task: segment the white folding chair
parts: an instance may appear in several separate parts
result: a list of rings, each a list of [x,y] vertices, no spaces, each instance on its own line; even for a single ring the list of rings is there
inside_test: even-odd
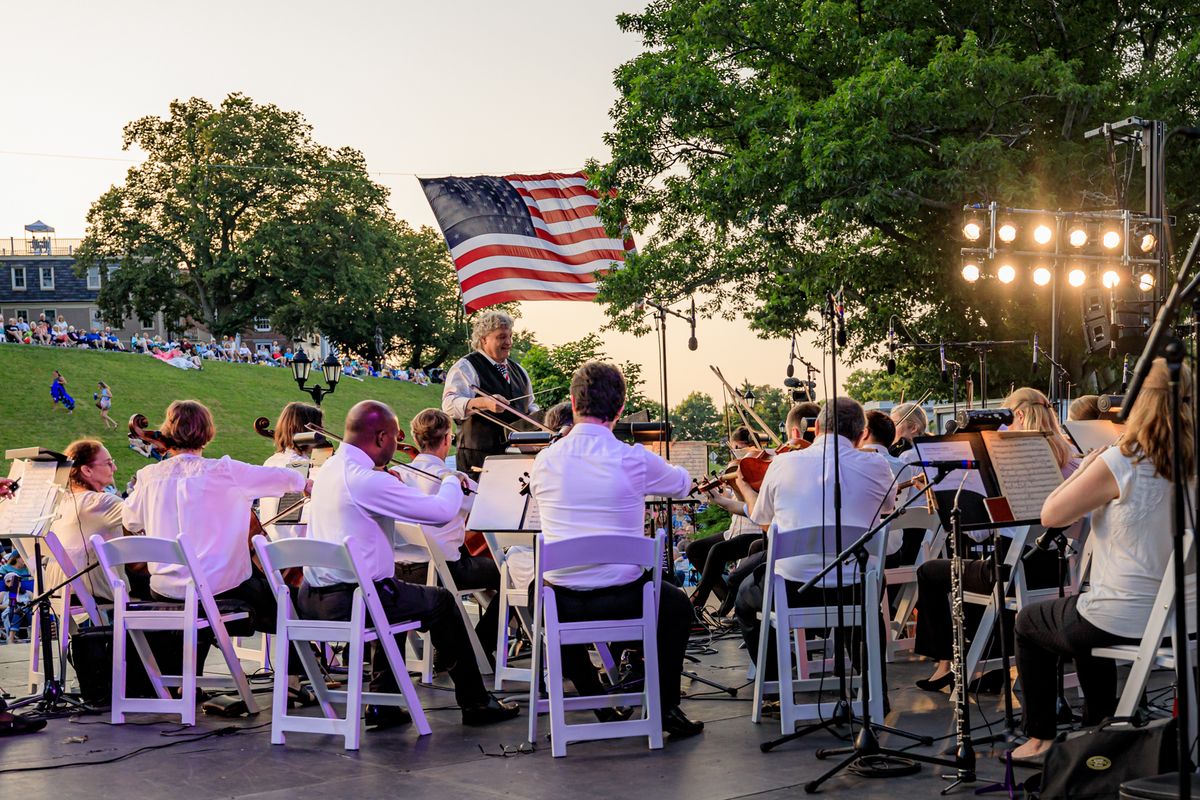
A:
[[[428,566],[427,570],[426,585],[436,587],[440,585],[448,590],[454,598],[460,615],[463,620],[481,675],[492,674],[492,667],[475,630],[474,624],[465,605],[465,599],[472,599],[478,607],[481,617],[487,605],[486,588],[458,587],[451,574],[445,557],[437,543],[430,543],[419,525],[397,522],[395,526],[397,539],[401,541],[411,550],[416,550],[417,558],[424,557]],[[420,670],[422,682],[428,684],[433,682],[433,649],[431,636],[428,632],[409,634],[410,640],[418,637],[420,646]]]
[[[914,563],[884,570],[885,581],[882,596],[882,609],[888,622],[886,628],[887,637],[885,659],[892,663],[897,652],[912,651],[916,639],[906,634],[918,601],[917,570],[926,561],[940,557],[945,541],[946,535],[936,514],[923,507],[915,506],[907,509],[890,524],[891,530],[924,529],[926,533]],[[891,600],[893,596],[897,597],[895,613],[891,613]]]
[[[59,664],[64,666],[69,663],[66,656],[70,636],[78,630],[80,621],[84,619],[97,626],[108,624],[108,614],[112,611],[112,603],[98,603],[92,594],[84,577],[80,576],[63,587],[54,599],[53,606],[54,614],[58,621],[58,634]],[[48,531],[43,537],[43,542],[51,557],[62,572],[62,578],[46,582],[51,586],[75,574],[79,569],[69,557],[56,534]],[[30,664],[30,682],[36,687],[41,681],[39,669],[40,648],[39,611],[35,606],[32,622]],[[38,592],[42,592],[47,587],[39,587]]]
[[[838,606],[790,607],[787,591],[787,579],[778,571],[778,562],[785,558],[807,554],[836,552],[834,525],[815,526],[793,531],[779,531],[773,524],[769,532],[763,591],[762,621],[756,661],[752,722],[761,722],[763,702],[768,693],[778,692],[780,703],[781,731],[789,734],[799,721],[824,717],[833,712],[837,701],[802,704],[795,703],[795,692],[818,690],[818,682],[801,671],[799,679],[793,679],[793,636],[797,639],[799,658],[804,659],[806,652],[800,644],[809,629],[822,629],[837,626]],[[879,608],[880,565],[887,538],[886,530],[879,532],[868,545],[875,563],[867,572],[866,585],[859,588],[865,592],[866,608],[871,610],[864,622],[860,605],[841,606],[842,619],[847,627],[862,627],[867,646],[867,671],[871,681],[871,713],[875,719],[883,719],[883,694],[881,660],[879,649],[879,615],[873,612]],[[765,666],[770,636],[775,636],[778,681],[767,681]],[[848,546],[865,533],[867,529],[843,525],[842,546]],[[861,712],[861,679],[855,677],[847,683],[860,689],[860,695],[852,705]]]
[[[535,556],[536,562],[533,650],[529,700],[529,742],[537,742],[538,714],[550,712],[552,754],[557,757],[565,756],[568,743],[575,741],[647,736],[651,750],[663,746],[657,643],[658,600],[661,587],[661,556],[665,544],[661,534],[654,538],[610,534],[577,537],[550,542],[538,537]],[[641,616],[633,619],[560,622],[554,587],[545,582],[545,572],[584,565],[635,565],[651,571],[652,579],[643,584]],[[564,697],[561,650],[563,646],[642,641],[645,669],[643,692]],[[620,721],[567,724],[565,712],[640,705],[643,714],[637,718]],[[543,658],[545,662],[547,699],[540,698]]]
[[[1144,693],[1151,672],[1156,668],[1175,670],[1177,645],[1175,630],[1176,597],[1174,577],[1174,554],[1168,561],[1145,632],[1139,644],[1122,644],[1096,648],[1091,651],[1093,656],[1132,663],[1114,716],[1125,717],[1134,715]],[[1188,564],[1189,593],[1194,590],[1193,536],[1189,530],[1185,539],[1185,564]],[[1195,739],[1197,720],[1197,699],[1192,691],[1189,695],[1189,708],[1190,738]],[[1185,602],[1189,632],[1195,632],[1194,603]],[[1195,669],[1196,642],[1188,639],[1188,663]]]
[[[127,536],[105,542],[100,536],[91,536],[92,545],[113,589],[114,598],[113,633],[112,723],[122,724],[128,712],[145,712],[179,714],[184,725],[195,725],[197,688],[228,687],[231,679],[251,715],[257,713],[258,708],[226,627],[229,622],[248,618],[250,614],[240,611],[222,612],[208,587],[206,575],[196,565],[196,559],[186,533],[174,540],[143,536]],[[131,602],[121,566],[138,562],[185,566],[188,576],[183,602]],[[180,631],[184,639],[181,675],[162,675],[145,635],[147,631]],[[211,629],[231,676],[201,677],[197,675],[198,632],[204,629]],[[156,698],[129,698],[126,685],[126,633],[131,638],[156,694]],[[174,700],[165,689],[169,686],[181,688],[181,696]]]
[[[431,730],[406,667],[396,637],[419,628],[419,621],[390,622],[382,607],[375,586],[362,565],[364,559],[355,542],[348,538],[344,544],[298,538],[267,542],[263,536],[256,536],[253,543],[274,592],[278,607],[274,646],[274,663],[287,664],[289,646],[295,645],[324,717],[289,716],[288,678],[284,670],[277,670],[274,677],[272,711],[272,744],[284,744],[286,731],[342,735],[346,750],[360,749],[363,704],[406,706],[420,735],[428,735]],[[281,574],[284,569],[307,566],[355,573],[359,586],[353,594],[350,620],[312,620],[299,618]],[[365,644],[376,641],[382,648],[402,693],[363,692]],[[331,690],[327,686],[309,642],[346,642],[346,690]],[[332,704],[345,704],[345,717],[338,718]]]
[[[535,548],[538,534],[531,532],[483,532],[500,573],[500,590],[495,602],[499,603],[498,611],[497,644],[495,653],[494,684],[495,691],[503,691],[505,682],[529,683],[530,669],[510,666],[513,644],[510,640],[511,629],[510,616],[515,618],[515,624],[532,639],[533,622],[527,585],[518,586],[513,578],[508,556],[509,547],[520,547]]]

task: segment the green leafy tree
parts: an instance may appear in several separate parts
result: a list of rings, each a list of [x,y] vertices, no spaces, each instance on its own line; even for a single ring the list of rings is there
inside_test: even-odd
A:
[[[149,318],[161,311],[169,319],[186,318],[204,325],[216,335],[237,333],[259,315],[281,320],[284,333],[294,334],[315,321],[312,309],[321,303],[341,307],[320,319],[322,331],[337,343],[365,349],[376,326],[363,321],[372,330],[365,340],[351,316],[383,293],[403,245],[387,203],[387,189],[370,180],[362,154],[350,148],[332,149],[313,141],[310,126],[300,113],[254,102],[243,94],[231,94],[217,107],[200,98],[172,102],[168,117],[145,116],[128,124],[123,131],[123,147],[143,150],[146,160],[129,169],[124,182],[109,189],[89,208],[87,233],[76,257],[80,275],[95,265],[101,272],[100,308],[106,319]]]
[[[542,345],[530,336],[531,341],[520,361],[530,376],[540,407],[546,408],[568,399],[571,379],[576,369],[589,361],[607,361],[602,341],[597,333],[589,333],[580,339],[553,346]],[[633,362],[623,362],[618,365],[626,380],[626,412],[630,413],[645,406],[646,402],[641,390],[643,382],[640,365]]]
[[[590,165],[610,227],[654,232],[639,239],[639,252],[604,280],[601,296],[616,327],[638,329],[638,303],[650,285],[666,300],[705,290],[707,313],[744,314],[758,330],[775,336],[817,328],[827,293],[844,286],[851,360],[879,355],[889,316],[902,315],[913,335],[928,341],[1024,338],[1049,329],[1049,289],[967,284],[959,278],[961,206],[975,200],[1035,208],[1116,207],[1114,172],[1140,167],[1135,161],[1110,171],[1101,142],[1083,140],[1084,130],[1133,115],[1188,125],[1200,108],[1200,19],[1192,5],[1158,0],[1136,3],[947,3],[934,0],[653,0],[644,11],[618,17],[620,27],[641,37],[644,52],[617,69],[609,163]],[[1195,148],[1172,152],[1170,208],[1190,221],[1196,210],[1194,176],[1200,157]],[[1077,379],[1089,368],[1073,298],[1068,294],[1062,314],[1063,360]],[[992,397],[1013,380],[1027,381],[1027,349],[992,352],[989,368]],[[928,359],[905,361],[903,371],[926,382],[937,366]],[[1135,184],[1124,205],[1142,207]],[[1117,154],[1125,160],[1140,157],[1132,146]]]
[[[724,436],[720,415],[711,397],[707,393],[691,392],[671,412],[671,422],[673,426],[673,439],[683,441],[700,441],[712,443],[720,442]]]

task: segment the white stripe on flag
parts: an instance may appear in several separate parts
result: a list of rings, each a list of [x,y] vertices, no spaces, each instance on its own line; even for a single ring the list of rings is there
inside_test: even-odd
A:
[[[624,244],[620,239],[597,238],[575,243],[560,244],[535,237],[507,234],[490,233],[473,237],[462,242],[451,250],[451,255],[455,260],[480,247],[495,246],[524,247],[546,251],[561,255],[578,255],[597,250],[607,250],[624,251]]]
[[[527,279],[501,279],[481,284],[462,293],[464,305],[468,305],[477,298],[512,291],[548,291],[569,294],[591,295],[597,293],[597,285],[593,283],[570,283],[539,281]]]

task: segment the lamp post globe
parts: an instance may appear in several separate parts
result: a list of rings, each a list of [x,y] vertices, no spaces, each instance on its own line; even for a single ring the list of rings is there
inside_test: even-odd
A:
[[[334,354],[330,352],[322,364],[322,368],[326,382],[329,386],[329,390],[332,391],[339,381],[342,373],[342,367],[340,362]]]
[[[307,381],[311,370],[312,361],[302,348],[299,348],[293,358],[291,366],[293,372],[293,376],[299,387],[302,389]]]

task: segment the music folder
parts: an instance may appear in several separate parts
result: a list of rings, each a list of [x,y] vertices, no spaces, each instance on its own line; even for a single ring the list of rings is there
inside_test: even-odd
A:
[[[540,532],[541,526],[536,502],[531,493],[522,491],[532,472],[535,456],[526,454],[490,455],[485,461],[479,476],[477,493],[466,523],[466,529],[484,532]]]

